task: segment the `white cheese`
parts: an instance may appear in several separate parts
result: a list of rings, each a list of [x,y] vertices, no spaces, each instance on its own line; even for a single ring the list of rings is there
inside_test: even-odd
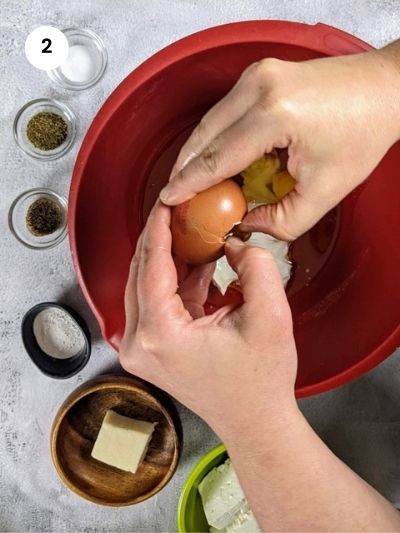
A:
[[[246,501],[241,508],[236,514],[232,522],[222,530],[217,529],[212,527],[210,529],[210,533],[261,533],[261,530],[252,512],[249,507]]]
[[[199,485],[198,489],[202,500],[204,510],[210,529],[210,533],[262,533],[250,508],[242,490],[230,459],[224,463],[213,469],[205,476]]]
[[[245,502],[245,497],[241,488],[237,477],[229,458],[226,462],[211,470],[200,483],[198,488],[202,501],[205,514],[209,525],[217,529],[222,529],[229,525]]]
[[[135,473],[142,462],[147,451],[150,440],[156,424],[151,422],[135,420],[121,415],[109,409],[104,418],[103,422],[91,453],[92,457],[102,462],[128,472]]]

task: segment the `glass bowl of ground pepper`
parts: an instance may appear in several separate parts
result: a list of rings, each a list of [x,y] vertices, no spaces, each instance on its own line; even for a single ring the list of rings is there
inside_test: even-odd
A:
[[[64,239],[67,233],[67,203],[66,199],[50,189],[42,188],[35,188],[27,191],[18,196],[11,205],[8,219],[10,230],[18,240],[26,246],[33,249],[44,249],[54,247]]]
[[[55,100],[43,98],[30,101],[20,109],[15,118],[14,123],[14,137],[19,147],[27,154],[37,159],[50,160],[60,157],[66,153],[71,147],[75,138],[76,128],[76,118],[72,111],[64,104]]]

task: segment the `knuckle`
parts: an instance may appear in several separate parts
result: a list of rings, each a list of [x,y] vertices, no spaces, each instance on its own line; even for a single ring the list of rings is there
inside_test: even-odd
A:
[[[258,72],[260,64],[260,61],[258,61],[251,64],[247,67],[245,69],[242,74],[241,78],[244,79],[251,77],[253,77]]]
[[[264,111],[267,109],[271,110],[271,108],[275,102],[280,97],[281,85],[279,81],[281,67],[280,66],[281,61],[274,58],[265,58],[253,64],[249,67],[248,76],[252,77],[253,83],[257,89],[258,97],[256,103],[254,104],[257,111]]]
[[[174,178],[174,182],[179,186],[185,186],[189,181],[191,174],[191,170],[192,166],[190,162],[186,165],[180,170],[179,171]]]
[[[132,259],[131,261],[130,268],[130,272],[133,273],[138,268],[139,260],[139,243],[138,241],[136,248],[135,254]]]
[[[266,58],[261,61],[260,70],[260,76],[265,79],[269,81],[269,87],[273,87],[283,76],[283,71],[285,67],[285,62],[276,58]]]
[[[208,122],[206,116],[203,116],[197,126],[193,132],[192,145],[202,144],[204,139],[206,138],[208,127]]]
[[[205,148],[200,157],[200,162],[203,168],[207,174],[212,175],[216,174],[219,168],[220,158],[218,149],[216,143],[211,143]]]
[[[152,248],[149,242],[145,240],[144,240],[142,245],[141,252],[141,257],[143,261],[144,264],[147,264],[148,262],[152,252]]]
[[[296,104],[290,97],[285,94],[281,87],[272,87],[267,91],[262,91],[255,105],[256,109],[265,111],[267,108],[271,117],[283,124],[289,121],[292,123],[296,113]]]
[[[280,94],[280,95],[275,97],[272,94],[273,100],[273,109],[275,114],[280,117],[281,120],[288,120],[293,121],[296,115],[296,108],[297,108],[296,104],[291,97]]]
[[[142,352],[147,353],[156,353],[158,350],[158,344],[157,339],[152,333],[147,330],[149,329],[139,326],[136,332],[135,341],[137,346]]]
[[[281,61],[275,58],[266,58],[252,64],[248,69],[251,76],[254,76],[260,79],[268,79],[274,76],[278,72],[281,62]]]
[[[186,175],[185,167],[184,167],[175,175],[173,179],[174,183],[181,183],[179,182],[185,181],[185,173]]]

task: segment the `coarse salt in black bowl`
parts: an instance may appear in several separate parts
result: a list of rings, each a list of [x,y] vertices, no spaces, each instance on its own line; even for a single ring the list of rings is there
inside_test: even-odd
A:
[[[22,321],[22,339],[26,350],[33,363],[47,376],[60,379],[68,378],[74,375],[84,368],[90,358],[91,350],[91,341],[89,329],[82,317],[69,306],[52,302],[44,302],[36,305],[27,312]]]

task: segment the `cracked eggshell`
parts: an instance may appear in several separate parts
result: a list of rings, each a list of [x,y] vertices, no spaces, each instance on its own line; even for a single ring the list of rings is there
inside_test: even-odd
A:
[[[216,260],[224,254],[224,237],[232,228],[236,224],[242,220],[247,211],[247,203],[239,185],[230,178],[198,194],[190,200],[172,208],[171,222],[172,242],[173,253],[189,264],[204,264]]]

